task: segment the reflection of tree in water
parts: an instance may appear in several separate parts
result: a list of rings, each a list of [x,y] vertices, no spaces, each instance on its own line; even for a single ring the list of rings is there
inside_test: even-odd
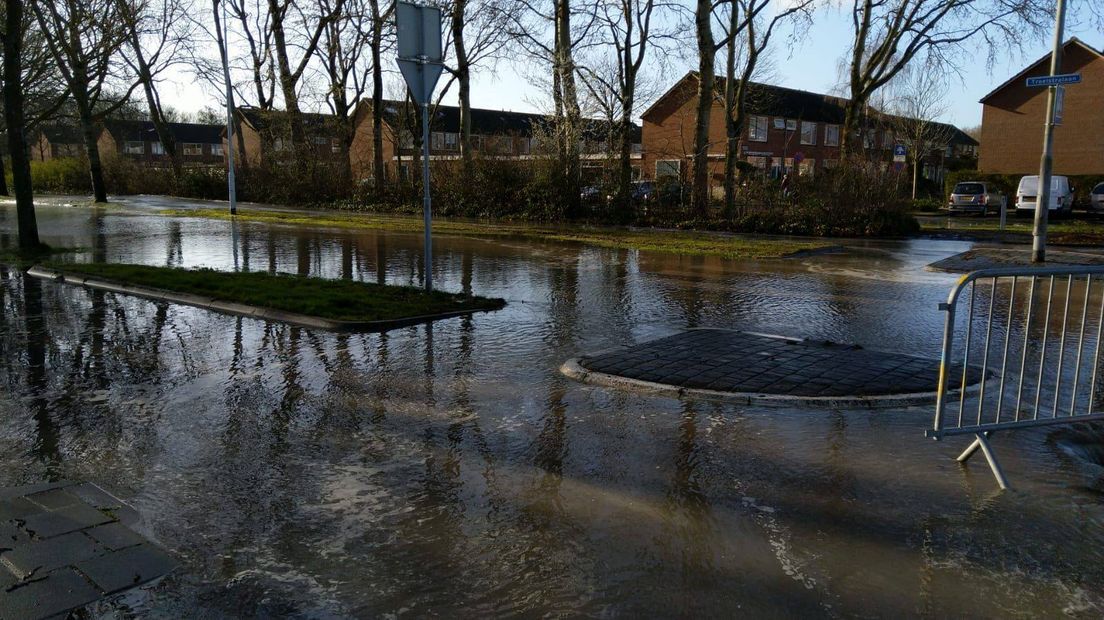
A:
[[[22,279],[23,289],[23,314],[25,322],[26,344],[26,384],[31,397],[27,404],[35,421],[36,435],[32,450],[45,465],[47,479],[53,481],[61,478],[61,457],[59,449],[59,432],[49,409],[47,367],[48,329],[44,313],[40,280],[23,275]]]
[[[178,220],[170,220],[168,223],[168,240],[167,249],[166,266],[173,267],[179,267],[183,264],[182,245],[182,234],[181,225]]]

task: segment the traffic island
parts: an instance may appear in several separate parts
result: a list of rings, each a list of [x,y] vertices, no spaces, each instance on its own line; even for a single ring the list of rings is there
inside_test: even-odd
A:
[[[259,272],[225,272],[207,269],[189,269],[123,264],[89,263],[91,264],[37,265],[27,271],[29,276],[111,292],[188,305],[224,313],[329,330],[381,332],[401,327],[476,313],[501,309],[506,303],[501,299],[462,295],[436,291],[429,293],[417,288]]]
[[[940,361],[902,354],[869,350],[857,346],[719,329],[692,329],[687,331],[641,344],[571,359],[560,368],[563,373],[585,383],[678,395],[693,395],[723,398],[745,403],[820,407],[895,407],[934,402]],[[970,367],[967,378],[968,390],[978,387],[984,375],[981,368]],[[950,368],[950,376],[961,377],[962,366]]]
[[[129,527],[137,518],[137,513],[119,499],[92,483],[57,482],[22,487],[0,488],[0,618],[38,619],[58,616],[163,577],[176,568],[177,563],[170,555]]]

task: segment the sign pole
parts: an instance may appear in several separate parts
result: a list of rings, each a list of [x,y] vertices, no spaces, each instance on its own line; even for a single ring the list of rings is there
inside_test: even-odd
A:
[[[1047,105],[1044,129],[1043,152],[1041,159],[1036,200],[1036,208],[1033,232],[1032,263],[1045,263],[1045,251],[1050,199],[1053,161],[1052,157],[1054,120],[1056,100],[1056,86],[1048,87]],[[1050,76],[1058,75],[1061,66],[1064,24],[1065,18],[1065,0],[1057,0],[1055,32],[1050,67]]]
[[[430,108],[428,99],[423,103],[422,120],[422,137],[423,189],[424,242],[425,275],[424,279],[426,292],[432,292],[432,249],[431,224],[430,160],[429,125]]]
[[[424,285],[427,292],[432,292],[432,260],[429,117],[432,93],[443,69],[443,55],[441,39],[441,9],[436,7],[400,1],[396,3],[397,61],[415,104],[422,108],[423,209],[424,225],[424,252],[425,268]]]

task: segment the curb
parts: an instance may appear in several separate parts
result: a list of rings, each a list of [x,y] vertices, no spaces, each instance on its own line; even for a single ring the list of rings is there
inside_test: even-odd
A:
[[[860,409],[885,409],[934,404],[938,395],[937,391],[879,395],[811,396],[799,396],[753,392],[730,392],[698,388],[691,388],[636,379],[587,369],[581,362],[582,357],[576,357],[566,361],[558,370],[564,375],[585,384],[678,397],[693,396],[748,405],[761,405],[778,407]],[[970,395],[978,392],[983,384],[995,385],[995,378],[990,377],[966,387],[965,394]],[[756,335],[801,342],[801,339],[770,334],[747,332]],[[620,349],[624,347],[616,347],[593,354],[598,355]],[[961,390],[948,388],[948,394],[962,394]],[[708,328],[692,328],[688,331]]]
[[[394,319],[370,321],[337,320],[220,300],[203,296],[132,285],[75,274],[70,274],[36,265],[25,272],[30,276],[59,283],[78,285],[103,291],[192,306],[221,313],[286,323],[304,327],[336,331],[382,332],[408,326],[501,309],[502,306],[485,309],[461,310],[431,315],[424,315]]]

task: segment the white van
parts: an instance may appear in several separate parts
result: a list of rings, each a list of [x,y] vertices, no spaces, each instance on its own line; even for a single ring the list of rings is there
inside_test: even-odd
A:
[[[1051,186],[1050,203],[1048,207],[1050,212],[1070,214],[1073,208],[1073,202],[1072,189],[1066,176],[1053,175],[1051,179]],[[1015,203],[1017,214],[1033,213],[1036,208],[1039,183],[1039,177],[1035,175],[1022,177],[1017,188]]]

